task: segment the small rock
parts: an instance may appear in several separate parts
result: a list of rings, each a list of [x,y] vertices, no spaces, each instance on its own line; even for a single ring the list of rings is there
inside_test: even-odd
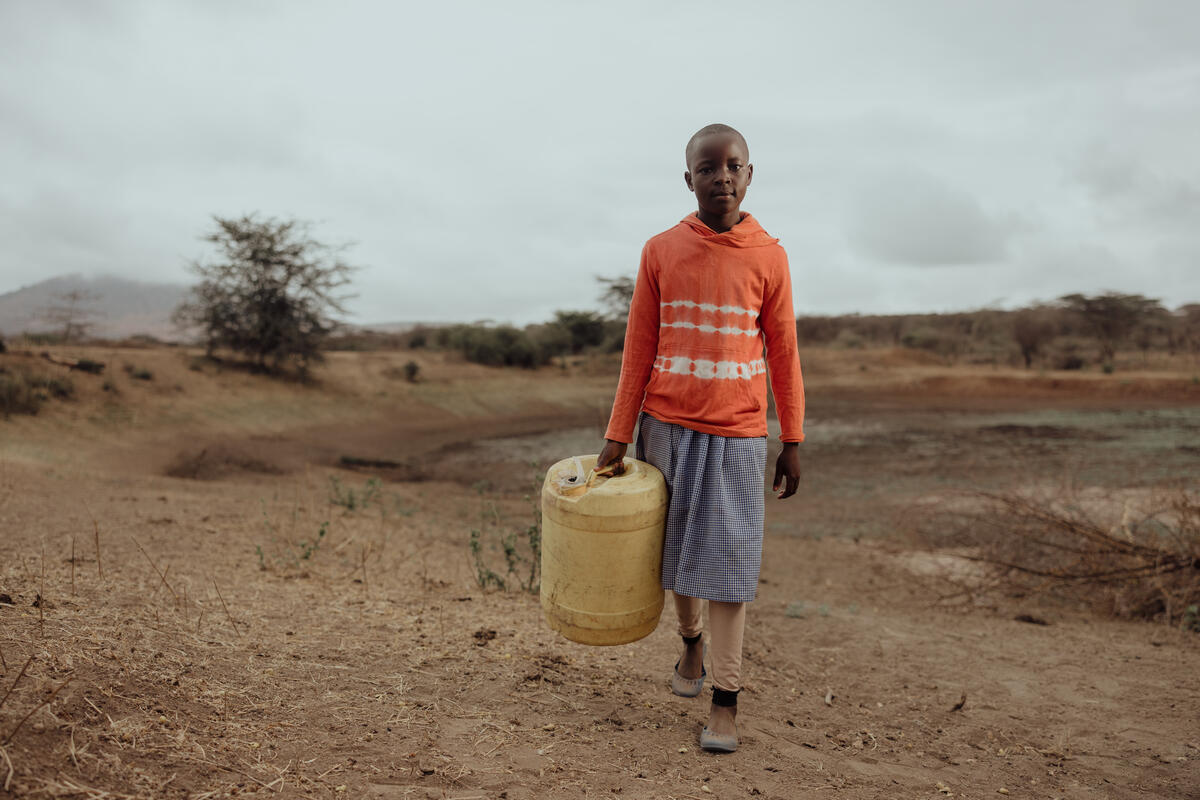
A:
[[[1000,794],[1004,795],[1008,795],[1009,793],[1007,789],[1002,787],[996,791]]]
[[[682,754],[688,752],[688,748],[685,746],[681,746],[678,750],[678,752]]]
[[[709,786],[705,784],[701,786],[701,791],[705,793],[712,793],[712,791]]]

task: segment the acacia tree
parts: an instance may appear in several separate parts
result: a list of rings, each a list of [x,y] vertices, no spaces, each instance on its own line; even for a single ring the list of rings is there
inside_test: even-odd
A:
[[[624,322],[627,317],[635,286],[635,279],[630,276],[621,276],[614,278],[597,277],[596,280],[605,287],[600,297],[601,302],[605,305],[610,318]]]
[[[1200,304],[1188,304],[1179,308],[1177,312],[1178,322],[1178,339],[1182,345],[1200,361]]]
[[[1038,355],[1044,345],[1051,341],[1055,334],[1055,328],[1048,309],[1041,307],[1032,307],[1017,311],[1013,318],[1012,334],[1019,347],[1027,369],[1031,368],[1034,357]]]
[[[1079,294],[1072,294],[1061,297],[1060,302],[1067,308],[1079,314],[1099,341],[1102,361],[1111,365],[1118,346],[1125,341],[1137,326],[1147,320],[1165,313],[1160,301],[1135,294],[1107,293],[1090,297]]]
[[[173,314],[176,324],[201,331],[208,356],[223,348],[243,355],[264,371],[279,372],[291,362],[302,376],[322,357],[320,348],[325,338],[338,327],[334,314],[344,314],[344,297],[335,293],[347,284],[354,268],[339,260],[339,250],[310,238],[307,224],[296,220],[258,219],[255,214],[234,218],[213,217],[217,228],[202,238],[216,247],[219,256],[212,262],[193,261],[190,269],[202,279]]]

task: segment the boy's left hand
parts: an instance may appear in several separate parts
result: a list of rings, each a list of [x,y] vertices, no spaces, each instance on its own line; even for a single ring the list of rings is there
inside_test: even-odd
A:
[[[801,475],[801,471],[798,448],[798,442],[785,442],[776,463],[776,468],[772,490],[778,492],[786,484],[783,492],[779,495],[779,499],[785,499],[795,494]]]

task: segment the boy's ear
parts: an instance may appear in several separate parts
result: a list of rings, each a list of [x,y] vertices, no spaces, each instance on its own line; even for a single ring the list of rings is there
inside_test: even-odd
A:
[[[686,184],[689,190],[694,192],[694,188],[690,171],[685,170],[684,175],[685,184]]]
[[[753,164],[747,164],[747,178],[746,185],[748,186],[751,184],[753,176]]]

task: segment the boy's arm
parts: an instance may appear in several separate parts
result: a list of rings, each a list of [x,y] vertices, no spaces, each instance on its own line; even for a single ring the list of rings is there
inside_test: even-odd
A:
[[[657,352],[660,318],[660,291],[648,243],[643,249],[634,291],[630,306],[624,343],[620,377],[608,426],[605,435],[606,443],[595,468],[600,469],[615,461],[614,473],[619,474],[623,470],[620,465],[628,443],[632,442],[634,427],[644,399],[645,391]]]
[[[760,322],[765,338],[771,385],[781,426],[782,451],[777,459],[773,490],[778,492],[782,487],[781,500],[795,493],[800,477],[798,445],[804,438],[803,428],[805,405],[801,368],[798,355],[795,318],[793,309],[790,274],[784,254],[780,265],[767,282]]]

